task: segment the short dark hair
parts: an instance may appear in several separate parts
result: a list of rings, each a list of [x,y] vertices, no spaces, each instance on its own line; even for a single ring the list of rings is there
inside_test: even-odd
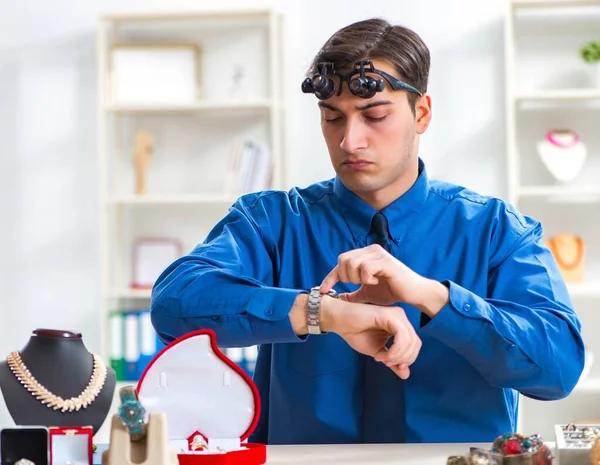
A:
[[[344,27],[333,34],[325,43],[315,57],[308,71],[309,77],[318,72],[318,64],[322,62],[333,62],[337,70],[352,67],[358,60],[383,59],[391,63],[399,74],[398,78],[418,89],[423,94],[427,91],[430,63],[430,51],[418,34],[408,28],[398,25],[393,25],[381,18],[373,18],[356,22]],[[407,92],[410,106],[414,114],[415,106],[418,95],[412,92]]]

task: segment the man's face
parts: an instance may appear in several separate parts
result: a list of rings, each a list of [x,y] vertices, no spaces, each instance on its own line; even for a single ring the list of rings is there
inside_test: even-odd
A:
[[[368,99],[364,99],[352,94],[344,81],[342,93],[324,101],[319,101],[322,130],[334,169],[346,187],[376,208],[381,209],[404,193],[412,184],[416,178],[418,162],[418,135],[425,131],[431,118],[430,101],[429,96],[424,96],[418,99],[414,116],[405,91],[393,91],[385,80],[385,90]],[[386,61],[373,60],[374,67],[395,76],[399,77],[394,67]],[[382,79],[380,75],[370,74],[374,78]],[[334,78],[339,90],[339,78]]]

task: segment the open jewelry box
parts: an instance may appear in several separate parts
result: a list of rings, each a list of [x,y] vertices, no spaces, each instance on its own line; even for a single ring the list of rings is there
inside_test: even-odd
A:
[[[26,460],[32,462],[37,465],[49,465],[49,437],[48,428],[41,426],[14,426],[12,427],[4,428],[0,430],[0,463],[3,465],[12,465],[16,463],[20,460]]]
[[[62,465],[66,464],[79,465],[92,465],[93,453],[92,449],[93,427],[62,427],[26,426],[16,426],[0,430],[0,465],[11,465],[22,459],[26,459],[37,465]]]
[[[213,465],[232,464],[259,465],[266,462],[266,445],[245,442],[258,423],[260,412],[260,397],[256,386],[250,377],[238,366],[224,355],[217,346],[215,333],[210,330],[200,330],[188,334],[172,342],[156,355],[148,365],[137,386],[138,396],[147,413],[162,412],[167,418],[169,445],[177,452],[180,465]]]
[[[79,465],[92,465],[93,449],[93,438],[94,432],[91,426],[83,427],[49,427],[50,456],[50,465],[62,465],[66,464]]]

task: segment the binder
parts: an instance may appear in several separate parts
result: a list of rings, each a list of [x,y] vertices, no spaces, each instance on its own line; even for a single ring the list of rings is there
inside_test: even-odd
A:
[[[246,372],[251,377],[253,376],[255,368],[258,351],[258,346],[250,346],[245,348],[239,347],[232,347],[220,350],[232,361]]]
[[[139,335],[138,312],[136,311],[129,311],[124,312],[125,344],[124,359],[125,357],[125,381],[138,381],[138,365],[140,357]]]
[[[125,366],[124,351],[125,341],[124,320],[122,311],[113,311],[109,313],[109,326],[110,330],[109,337],[109,363],[115,372],[117,381],[125,381]]]
[[[245,364],[245,369],[249,376],[253,376],[255,368],[257,358],[258,354],[258,345],[247,347],[244,350],[244,357],[246,365]]]
[[[138,335],[139,353],[139,357],[137,365],[137,379],[139,379],[143,373],[147,365],[164,346],[158,337],[158,336],[152,325],[150,313],[150,309],[143,309],[138,312],[138,327],[139,331]]]

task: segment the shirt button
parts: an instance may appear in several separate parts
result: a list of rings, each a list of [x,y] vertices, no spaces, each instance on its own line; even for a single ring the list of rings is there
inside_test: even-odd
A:
[[[470,312],[471,306],[471,305],[467,303],[467,305],[466,303],[463,307],[464,310],[468,312],[469,310]]]
[[[265,315],[272,315],[273,313],[273,309],[274,308],[270,307],[269,308],[265,310]]]

